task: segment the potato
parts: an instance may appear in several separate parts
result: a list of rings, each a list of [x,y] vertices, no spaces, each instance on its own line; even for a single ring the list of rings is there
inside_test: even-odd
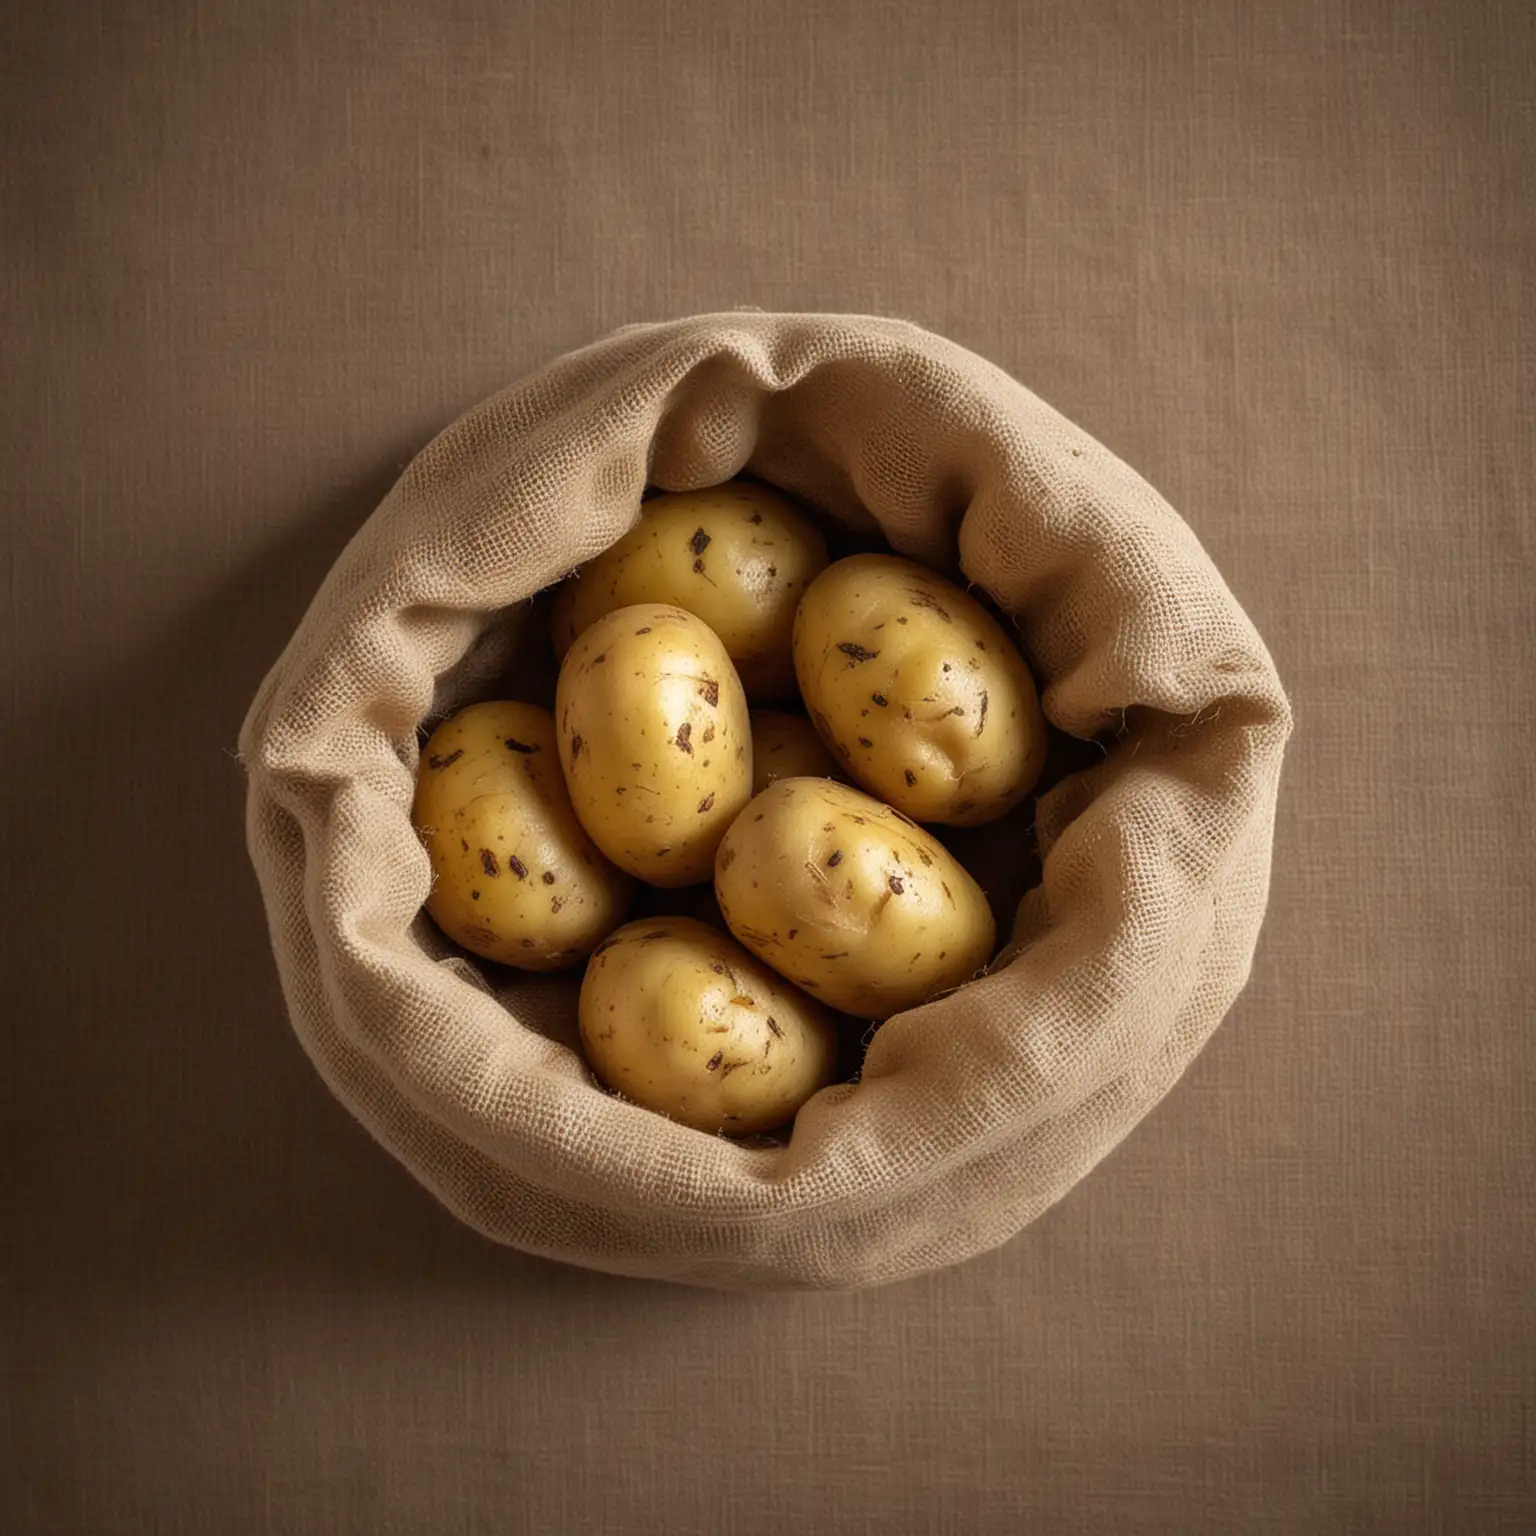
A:
[[[557,683],[556,704],[560,758],[576,815],[599,848],[620,868],[656,886],[682,886],[709,879],[718,842],[752,792],[751,728],[741,684],[719,639],[702,621],[676,607],[641,603],[610,613],[585,630],[566,655]]]
[[[989,962],[995,943],[995,923],[982,889],[931,834],[857,789],[822,778],[782,779],[752,800],[723,839],[716,858],[715,889],[720,908],[733,934],[757,956],[831,1007],[869,1019],[883,1019],[966,981]]]
[[[634,883],[603,857],[576,819],[560,768],[553,717],[545,709],[517,702],[488,702],[467,707],[436,728],[422,750],[412,816],[431,861],[435,881],[425,907],[448,937],[489,960],[542,972],[574,966],[625,918]]]
[[[812,1094],[832,1080],[836,1056],[836,1036],[827,1010],[791,987],[727,936],[688,918],[670,916],[630,923],[607,939],[588,964],[579,999],[579,1030],[586,1058],[601,1082],[630,1100],[702,1131],[742,1135],[763,1131],[787,1122]]]
[[[556,654],[562,659],[581,631],[615,608],[645,602],[673,604],[697,616],[720,636],[750,698],[767,702],[793,697],[795,682],[791,637],[795,608],[809,581],[828,564],[826,543],[818,527],[782,493],[754,482],[732,481],[706,490],[661,495],[643,503],[638,525],[557,589],[552,624]]]
[[[780,778],[806,776],[843,777],[842,771],[810,721],[804,716],[766,710],[752,710],[750,716],[753,751],[753,795],[757,794]]]
[[[965,826],[993,820],[1021,801],[1039,776],[1046,748],[1045,723],[1032,677],[1016,647],[1000,625],[970,596],[919,564],[891,555],[861,554],[834,563],[809,586],[797,613],[794,635],[796,672],[812,720],[857,783],[916,820]]]

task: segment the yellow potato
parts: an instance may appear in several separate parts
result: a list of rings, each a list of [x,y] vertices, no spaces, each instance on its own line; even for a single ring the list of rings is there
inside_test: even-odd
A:
[[[580,1036],[587,1060],[603,1084],[639,1104],[702,1131],[742,1135],[768,1130],[789,1120],[810,1095],[832,1080],[836,1054],[835,1030],[826,1011],[755,959],[729,937],[689,918],[667,917],[632,922],[608,938],[588,963],[579,999]]]
[[[752,791],[751,727],[741,684],[720,641],[702,621],[676,607],[643,603],[619,609],[587,627],[566,655],[557,684],[556,711],[560,757],[577,817],[600,849],[620,868],[659,887],[684,886],[709,879],[718,842]]]
[[[446,935],[484,958],[530,970],[557,970],[576,964],[625,918],[634,883],[602,856],[575,817],[560,767],[553,718],[546,710],[522,702],[489,702],[467,707],[439,726],[422,749],[412,818],[430,857],[435,881],[425,907]]]
[[[795,608],[809,581],[827,565],[826,543],[818,527],[783,493],[753,482],[733,481],[709,489],[657,496],[643,504],[638,525],[557,589],[552,623],[556,656],[563,657],[582,630],[617,607],[647,602],[672,603],[699,617],[720,637],[751,699],[769,701],[793,697],[795,681],[790,639]]]
[[[857,789],[825,779],[801,778],[781,780],[750,801],[721,844],[716,859],[715,889],[720,908],[733,934],[762,960],[830,1006],[865,1018],[883,1019],[971,979],[990,959],[995,943],[995,923],[981,888],[931,834]]]
[[[861,553],[830,565],[808,588],[796,616],[794,650],[798,679],[811,718],[856,782],[917,820],[965,827],[991,821],[1018,803],[1035,783],[1045,760],[1045,723],[1032,677],[1017,648],[1000,625],[971,596],[924,567],[896,556]]]
[[[821,776],[842,779],[843,773],[807,717],[766,710],[753,710],[750,717],[753,746],[753,795],[782,777]]]

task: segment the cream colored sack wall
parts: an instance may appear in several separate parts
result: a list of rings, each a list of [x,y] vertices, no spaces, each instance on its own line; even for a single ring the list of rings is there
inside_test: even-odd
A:
[[[733,313],[624,329],[495,396],[454,423],[418,456],[339,560],[253,704],[240,741],[249,776],[248,833],[293,1026],[332,1091],[382,1143],[461,1217],[497,1241],[602,1270],[740,1288],[863,1286],[961,1260],[1006,1240],[1084,1176],[1172,1086],[1244,984],[1266,902],[1274,805],[1290,710],[1264,645],[1185,523],[1129,468],[994,366],[907,323],[861,317]],[[977,584],[1016,617],[1052,723],[1074,735],[1110,734],[1105,760],[1052,789],[1038,808],[1044,879],[1019,908],[1011,942],[987,978],[885,1024],[871,1046],[860,1083],[829,1089],[799,1113],[791,1146],[765,1151],[702,1135],[600,1093],[568,1043],[574,988],[532,976],[493,991],[419,916],[429,868],[408,820],[419,722],[493,688],[517,641],[508,611],[608,545],[631,524],[645,484],[685,490],[747,469],[855,528],[879,529],[896,550]]]

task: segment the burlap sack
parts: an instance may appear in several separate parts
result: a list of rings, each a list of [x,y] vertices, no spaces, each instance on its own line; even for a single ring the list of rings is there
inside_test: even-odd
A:
[[[727,1287],[854,1287],[889,1281],[976,1255],[1020,1231],[1102,1159],[1175,1082],[1244,985],[1267,897],[1274,805],[1290,710],[1263,643],[1184,522],[1137,474],[991,364],[914,326],[880,318],[733,313],[623,329],[474,408],[423,450],[341,557],[253,704],[241,737],[249,778],[248,832],[292,1024],[326,1082],[371,1133],[464,1220],[499,1242],[597,1269]],[[787,1147],[750,1148],[692,1131],[601,1092],[572,1048],[576,977],[486,980],[420,916],[430,869],[408,819],[421,722],[496,687],[517,643],[516,606],[613,542],[633,523],[645,484],[680,490],[717,483],[746,468],[850,526],[881,529],[895,549],[976,583],[1016,618],[1055,726],[1106,742],[1106,756],[1042,797],[1037,815],[1044,879],[1021,903],[1009,945],[986,978],[883,1025],[857,1082],[828,1089],[801,1111]]]

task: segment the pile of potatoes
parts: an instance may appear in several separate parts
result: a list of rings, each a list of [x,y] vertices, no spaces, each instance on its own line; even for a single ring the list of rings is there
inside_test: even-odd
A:
[[[699,1130],[743,1136],[782,1126],[836,1071],[838,1013],[876,1021],[920,1004],[982,972],[996,950],[995,922],[981,886],[922,823],[970,828],[1002,817],[1032,789],[1043,765],[1046,731],[1033,680],[1012,639],[977,601],[927,568],[891,554],[861,553],[831,562],[822,530],[786,496],[758,483],[732,482],[706,491],[654,496],[631,533],[555,589],[552,637],[560,663],[553,715],[534,704],[497,701],[468,706],[437,727],[422,748],[413,815],[435,875],[426,910],[449,938],[487,960],[538,972],[586,965],[579,1001],[580,1040],[592,1071],[609,1090]],[[724,922],[672,914],[625,923],[640,883],[678,894],[680,907]]]

